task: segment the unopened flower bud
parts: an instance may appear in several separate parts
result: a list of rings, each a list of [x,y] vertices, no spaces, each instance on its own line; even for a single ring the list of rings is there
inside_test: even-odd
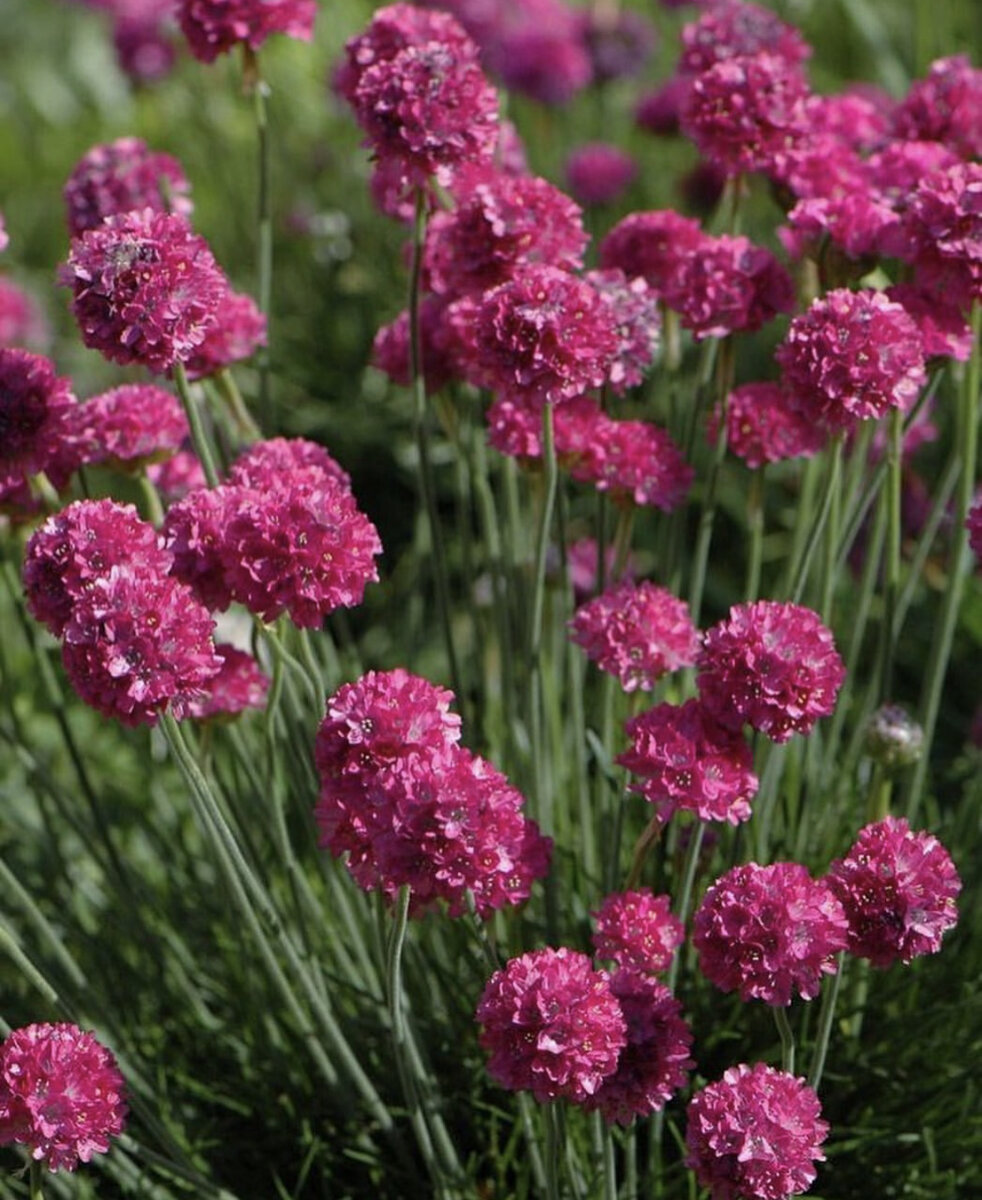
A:
[[[870,718],[866,732],[866,751],[874,761],[888,770],[895,770],[910,766],[919,760],[923,751],[924,734],[920,725],[900,706],[888,703],[881,706]]]

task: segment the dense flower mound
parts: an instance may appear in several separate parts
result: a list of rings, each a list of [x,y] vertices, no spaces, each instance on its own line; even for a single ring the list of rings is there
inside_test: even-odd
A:
[[[960,309],[941,294],[909,284],[894,284],[884,290],[889,299],[901,305],[914,321],[921,337],[925,360],[941,357],[965,361],[969,360],[973,343],[971,329]]]
[[[712,1200],[783,1200],[806,1191],[817,1176],[814,1163],[826,1159],[820,1147],[828,1132],[828,1124],[820,1119],[821,1108],[817,1095],[800,1079],[757,1062],[753,1067],[743,1064],[725,1071],[722,1079],[707,1086],[694,1096],[687,1109],[686,1165],[694,1169],[699,1183],[710,1190]]]
[[[644,278],[639,276],[629,279],[620,268],[587,272],[585,278],[598,292],[609,308],[614,321],[619,345],[609,372],[608,383],[616,393],[621,394],[628,389],[639,385],[654,362],[660,344],[661,320],[657,297]]]
[[[639,421],[615,420],[605,417],[595,427],[596,440],[592,447],[582,446],[579,459],[571,464],[570,471],[574,479],[593,484],[600,492],[609,492],[616,503],[656,507],[664,511],[672,511],[684,502],[694,479],[694,472],[667,431],[653,424]]]
[[[684,257],[664,288],[663,297],[666,304],[680,314],[681,324],[692,332],[697,341],[710,337],[724,337],[733,332],[756,330],[779,313],[792,311],[794,301],[794,288],[789,275],[768,250],[754,245],[747,238],[724,235],[719,237],[704,237],[696,252]]]
[[[150,460],[175,454],[189,434],[188,424],[180,402],[171,392],[152,384],[126,384],[89,399],[75,409],[74,422],[84,461],[88,463],[109,462],[116,466],[131,468],[144,465]]]
[[[69,1023],[40,1023],[13,1030],[0,1047],[0,1144],[18,1143],[27,1147],[33,1160],[43,1162],[51,1171],[74,1170],[79,1162],[89,1162],[95,1153],[107,1153],[110,1138],[123,1132],[127,1113],[124,1082],[112,1053],[98,1042],[94,1036]]]
[[[60,269],[60,281],[73,290],[72,306],[84,343],[119,364],[140,363],[159,374],[188,359],[203,342],[229,286],[204,239],[192,233],[183,217],[144,209],[106,218],[102,224],[74,239],[67,262]]]
[[[611,312],[595,288],[581,279],[552,267],[531,264],[512,280],[485,293],[477,310],[473,344],[474,365],[482,383],[494,390],[518,392],[529,398],[554,403],[603,384],[619,347]]]
[[[977,498],[970,510],[967,517],[967,525],[969,532],[969,539],[971,547],[978,558],[982,561],[982,498]]]
[[[50,360],[22,349],[0,347],[0,478],[9,475],[27,476],[47,469],[67,456],[73,443],[71,418],[75,408],[75,399],[68,379],[57,376]]]
[[[822,975],[836,972],[836,954],[846,947],[848,926],[843,907],[826,883],[813,881],[804,865],[781,862],[762,867],[752,863],[730,869],[709,888],[693,919],[693,943],[699,953],[699,968],[714,985],[726,992],[737,990],[742,1000],[760,999],[773,1006],[789,1006],[795,993],[808,1000],[819,994]]]
[[[240,486],[273,490],[285,479],[297,479],[309,472],[312,479],[323,478],[350,490],[351,483],[350,476],[322,445],[303,438],[272,438],[255,443],[240,454],[229,470],[229,482]]]
[[[947,850],[935,837],[923,831],[914,833],[905,819],[889,816],[864,828],[846,856],[833,863],[826,881],[841,901],[848,919],[849,952],[868,959],[875,967],[886,967],[898,960],[906,964],[918,956],[939,951],[943,934],[955,925],[957,918],[956,898],[962,883]]]
[[[787,69],[799,67],[811,54],[811,48],[803,39],[797,29],[778,18],[775,13],[758,5],[737,0],[714,5],[696,20],[684,26],[682,32],[682,50],[678,70],[688,74],[698,74],[727,59],[766,53],[784,60]]]
[[[752,754],[742,735],[718,724],[698,701],[690,700],[679,706],[666,703],[659,704],[627,722],[626,731],[633,745],[616,760],[640,780],[630,785],[630,790],[641,794],[654,805],[661,820],[666,821],[679,809],[691,811],[704,820],[725,820],[735,825],[751,816],[750,801],[758,789],[758,778],[754,775]]]
[[[671,898],[666,895],[655,895],[648,887],[637,890],[607,895],[595,916],[593,944],[597,958],[615,961],[619,967],[649,974],[659,973],[669,969],[676,950],[684,941],[685,931],[682,922],[671,913]]]
[[[489,979],[475,1014],[482,1027],[480,1043],[490,1054],[488,1069],[493,1079],[506,1089],[531,1091],[536,1100],[542,1103],[561,1098],[580,1103],[598,1091],[604,1079],[613,1073],[627,1038],[627,1027],[620,1003],[612,992],[608,973],[594,969],[587,955],[565,948],[536,950],[513,959]]]
[[[685,217],[671,210],[654,210],[630,214],[611,229],[600,244],[600,264],[603,269],[620,268],[628,279],[641,275],[658,296],[662,296],[666,287],[685,258],[701,246],[705,237],[697,221]]]
[[[140,518],[135,507],[105,499],[76,501],[50,517],[32,535],[26,547],[22,574],[27,606],[32,615],[57,637],[62,635],[74,608],[98,579],[103,578],[113,567],[127,565],[151,575],[164,576],[169,572],[173,557],[162,548],[157,533],[151,525]]]
[[[982,295],[982,163],[959,163],[925,177],[911,198],[905,214],[905,225],[910,244],[907,257],[914,260],[920,280],[946,293],[950,299],[966,309]]]
[[[636,584],[626,581],[611,588],[578,609],[568,624],[571,638],[601,670],[618,678],[625,692],[650,691],[663,675],[694,664],[699,648],[698,636],[689,614],[688,605],[667,590],[649,582]]]
[[[428,395],[440,390],[459,374],[456,352],[457,340],[447,319],[448,307],[446,299],[441,296],[426,296],[419,307],[419,329],[424,385]],[[395,383],[405,387],[411,386],[410,322],[408,310],[403,310],[394,321],[379,328],[373,343],[372,363]]]
[[[637,175],[637,164],[630,154],[616,146],[602,141],[579,146],[568,157],[565,168],[569,190],[579,203],[590,207],[608,204],[620,197]]]
[[[541,263],[569,271],[581,267],[587,239],[582,223],[582,215],[576,204],[546,180],[529,176],[513,176],[486,170],[466,172],[459,186],[454,189],[456,204],[452,211],[435,213],[428,225],[424,264],[430,289],[441,294],[481,292],[509,281],[526,263]]]
[[[148,478],[158,492],[163,502],[167,505],[174,504],[192,491],[207,487],[207,482],[202,465],[194,453],[186,445],[173,456],[163,462],[149,464],[146,469]]]
[[[921,338],[914,322],[901,305],[891,302],[881,291],[837,289],[816,300],[806,312],[793,320],[785,340],[776,353],[785,387],[803,413],[833,432],[851,429],[858,420],[878,418],[893,408],[910,409],[926,379]]]
[[[626,1044],[619,1057],[616,1070],[602,1081],[600,1089],[582,1103],[586,1111],[599,1110],[609,1124],[629,1125],[637,1117],[644,1117],[660,1110],[687,1081],[689,1072],[695,1063],[689,1056],[692,1040],[691,1030],[681,1014],[681,1005],[666,986],[652,978],[630,970],[620,970],[612,977],[610,987],[620,1005],[626,1024]]]
[[[729,616],[705,633],[699,663],[698,685],[702,702],[721,723],[736,728],[745,723],[777,742],[787,741],[794,733],[809,734],[816,720],[832,713],[845,672],[831,633],[812,610],[790,603],[762,601],[734,606]]]
[[[189,704],[222,666],[213,644],[214,623],[208,611],[196,599],[189,588],[172,577],[159,575],[128,563],[112,567],[92,583],[74,604],[63,634],[62,658],[69,681],[82,699],[105,716],[118,718],[125,725],[156,724],[162,710],[169,708],[178,719],[188,715]]]
[[[45,318],[33,297],[8,278],[0,276],[0,347],[12,347],[28,345],[43,348],[49,343],[49,333]]]
[[[273,34],[281,33],[303,41],[311,41],[317,9],[316,0],[181,0],[177,18],[193,55],[202,62],[210,63],[220,55],[242,44],[255,51]]]
[[[727,449],[745,462],[748,467],[756,469],[767,463],[800,457],[811,457],[823,448],[827,439],[825,431],[807,420],[792,403],[780,385],[768,381],[743,385],[729,394],[726,409]],[[718,435],[718,412],[711,419],[709,434],[713,442]]]
[[[227,643],[216,643],[215,650],[222,663],[217,674],[207,681],[202,695],[193,697],[188,701],[188,716],[200,720],[224,719],[234,716],[250,708],[261,709],[265,707],[270,685],[270,679],[251,655]]]
[[[807,91],[803,78],[789,67],[784,58],[762,53],[757,55],[724,59],[694,78],[686,96],[680,118],[681,128],[708,160],[730,175],[769,169],[800,140],[806,127],[805,102]]]
[[[242,361],[252,356],[258,347],[265,345],[267,340],[267,321],[253,299],[248,295],[228,290],[217,308],[215,321],[206,330],[203,341],[194,349],[185,364],[188,378],[194,380],[209,376],[233,363]]]
[[[73,169],[64,187],[68,226],[73,237],[100,226],[106,217],[146,209],[161,213],[171,212],[185,216],[191,214],[190,185],[179,162],[169,154],[150,150],[144,140],[126,136],[110,143],[96,145],[84,155]]]
[[[828,243],[848,259],[852,275],[862,275],[866,260],[874,259],[881,253],[890,253],[900,238],[900,218],[893,208],[872,193],[858,191],[832,197],[811,197],[800,200],[788,214],[787,225],[777,232],[790,257],[797,260],[807,257],[820,261],[828,275],[830,256]],[[848,264],[834,264],[840,271]]]
[[[956,55],[933,62],[925,79],[915,80],[894,114],[894,129],[898,137],[942,143],[963,158],[972,159],[982,156],[982,70],[972,67],[967,55]]]

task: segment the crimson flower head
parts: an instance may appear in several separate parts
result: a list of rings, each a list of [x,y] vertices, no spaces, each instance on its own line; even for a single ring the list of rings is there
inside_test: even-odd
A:
[[[801,457],[812,457],[824,447],[828,436],[825,430],[811,422],[794,406],[780,385],[770,382],[744,384],[729,394],[726,410],[727,449],[755,470],[766,463]],[[709,437],[714,443],[718,433],[718,414],[714,414],[709,427]]]
[[[209,376],[233,363],[249,358],[259,346],[265,346],[267,339],[267,321],[251,296],[229,289],[217,307],[215,321],[206,329],[204,339],[194,350],[185,363],[188,379],[193,380]]]
[[[508,1090],[530,1090],[538,1102],[563,1098],[579,1104],[598,1091],[604,1079],[616,1070],[618,1058],[627,1041],[627,1026],[620,1004],[611,989],[608,973],[594,969],[586,955],[564,947],[540,949],[511,960],[488,981],[475,1015],[482,1028],[480,1043],[490,1054],[488,1069],[493,1079]]]
[[[826,883],[814,881],[801,864],[781,862],[763,868],[752,862],[729,870],[710,887],[694,917],[693,943],[699,953],[699,967],[709,980],[725,992],[737,990],[742,1000],[759,999],[773,1006],[787,1006],[795,993],[808,1000],[819,993],[822,975],[836,972],[836,954],[847,945],[847,922],[843,907]]]
[[[102,225],[73,239],[69,257],[60,270],[60,281],[73,291],[72,306],[84,343],[119,364],[139,363],[160,374],[186,361],[203,342],[229,286],[204,239],[194,234],[183,217],[144,209],[106,218]]]
[[[202,62],[210,63],[223,53],[230,51],[240,44],[248,45],[251,50],[258,50],[268,37],[278,32],[300,40],[311,41],[317,8],[314,0],[180,0],[178,19],[193,55]]]
[[[942,143],[966,160],[982,157],[982,70],[972,67],[967,55],[962,54],[936,60],[931,65],[926,79],[915,80],[893,117],[895,133],[901,138]]]
[[[570,190],[579,202],[586,206],[596,206],[608,204],[620,197],[637,175],[637,164],[630,154],[616,146],[605,142],[597,142],[580,146],[569,155],[566,164],[566,174]]]
[[[875,967],[886,967],[898,960],[906,964],[915,957],[940,950],[942,935],[957,923],[956,899],[962,884],[948,852],[937,838],[925,832],[912,832],[906,819],[889,816],[864,828],[847,855],[833,863],[826,881],[841,901],[848,920],[849,952],[868,959]]]
[[[133,468],[176,453],[189,435],[187,420],[179,401],[171,392],[151,384],[126,384],[91,398],[79,405],[74,414],[76,433],[85,463],[109,463],[122,468]]]
[[[821,1107],[816,1093],[800,1079],[757,1062],[753,1067],[743,1064],[726,1071],[721,1080],[708,1085],[694,1096],[687,1109],[686,1164],[695,1171],[698,1182],[710,1190],[712,1200],[783,1200],[806,1191],[817,1176],[814,1163],[826,1159],[820,1147],[828,1132],[828,1124],[820,1119]]]
[[[698,649],[698,636],[690,618],[687,604],[665,589],[649,582],[637,584],[625,580],[579,608],[569,623],[570,636],[603,671],[617,677],[626,692],[650,691],[663,675],[694,664]]]
[[[78,162],[69,176],[63,191],[70,233],[73,237],[100,226],[106,217],[148,208],[156,212],[172,212],[187,217],[191,214],[190,185],[179,162],[169,154],[151,150],[142,139],[127,137],[92,147]]]
[[[702,245],[705,236],[698,223],[671,210],[654,210],[630,214],[613,227],[600,244],[600,262],[603,269],[621,269],[628,279],[641,275],[659,298],[684,259]]]
[[[671,913],[671,898],[666,895],[654,895],[648,887],[636,890],[608,895],[595,914],[594,949],[598,958],[614,960],[619,967],[649,974],[661,973],[669,968],[676,950],[684,941],[685,932],[682,922]]]
[[[698,664],[698,685],[702,702],[720,723],[737,729],[744,722],[776,742],[786,742],[794,733],[809,734],[817,719],[831,714],[846,670],[836,649],[832,633],[812,610],[789,602],[759,601],[732,607],[729,617],[706,631]]]
[[[50,465],[65,459],[74,443],[72,419],[76,404],[69,380],[56,375],[53,363],[45,357],[17,348],[0,348],[0,479],[11,475],[27,476],[49,469]]]
[[[715,4],[695,21],[684,26],[682,32],[682,52],[679,64],[680,73],[695,75],[707,70],[719,62],[732,58],[767,53],[784,60],[787,68],[798,68],[811,54],[811,48],[794,27],[783,21],[771,10],[743,0],[729,0],[721,4]]]
[[[45,1163],[51,1171],[74,1170],[79,1162],[89,1162],[94,1153],[107,1153],[110,1138],[123,1132],[127,1111],[124,1082],[112,1053],[98,1042],[94,1036],[69,1023],[38,1023],[12,1031],[0,1047],[0,1144],[18,1143],[27,1147],[33,1160]]]

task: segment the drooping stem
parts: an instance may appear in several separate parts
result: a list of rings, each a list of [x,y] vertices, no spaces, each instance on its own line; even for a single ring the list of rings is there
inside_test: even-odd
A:
[[[205,432],[199,408],[191,393],[185,368],[183,362],[176,362],[173,369],[174,381],[189,425],[193,448],[201,463],[209,487],[213,488],[219,485],[219,477],[213,452]]]

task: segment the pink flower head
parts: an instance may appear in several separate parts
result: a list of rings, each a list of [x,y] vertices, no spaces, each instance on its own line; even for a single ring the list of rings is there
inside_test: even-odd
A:
[[[443,297],[427,296],[421,304],[419,311],[419,323],[422,357],[422,370],[427,394],[438,392],[457,375],[456,340],[447,320],[447,304]],[[408,388],[411,383],[411,364],[409,338],[409,310],[403,310],[396,319],[378,330],[374,339],[372,357],[373,365],[383,372],[396,384]]]
[[[238,492],[223,486],[212,489],[205,487],[191,489],[168,509],[162,528],[164,542],[174,561],[173,574],[193,589],[199,600],[212,611],[222,611],[230,605],[233,599],[230,586],[225,576],[223,562],[225,529],[235,509]]]
[[[150,464],[146,469],[148,478],[160,495],[166,505],[174,504],[192,491],[207,487],[207,482],[202,465],[195,455],[186,445],[173,456],[163,462]]]
[[[926,379],[921,338],[916,325],[901,305],[891,302],[881,291],[837,289],[816,300],[805,313],[795,318],[775,357],[782,369],[783,386],[804,415],[833,432],[850,429],[857,421],[881,417],[892,408],[910,409]]]
[[[66,674],[79,697],[105,716],[118,718],[126,726],[155,725],[162,710],[169,708],[180,719],[188,714],[190,701],[201,693],[222,665],[212,640],[214,621],[185,584],[130,563],[111,567],[107,573],[96,578],[75,603],[64,631],[62,654]]]
[[[867,91],[848,91],[831,95],[813,95],[806,101],[807,123],[812,132],[830,134],[857,152],[867,153],[884,145],[889,140],[889,130],[894,102],[887,94],[871,88]]]
[[[487,387],[505,392],[518,390],[528,396],[551,404],[575,396],[586,389],[603,384],[617,350],[617,336],[609,309],[594,287],[575,276],[552,267],[532,265],[522,270],[514,279],[487,292],[478,306],[474,345],[475,365]]]
[[[767,174],[778,186],[778,198],[784,208],[791,208],[796,199],[835,199],[868,191],[870,184],[866,163],[854,149],[833,134],[805,129],[774,156],[765,168]]]
[[[666,895],[654,895],[648,887],[637,890],[608,895],[594,916],[596,924],[593,943],[597,958],[615,961],[619,967],[645,973],[655,974],[668,970],[678,947],[682,945],[685,935],[683,923],[671,913],[671,898]]]
[[[512,176],[488,171],[464,175],[463,186],[455,188],[456,208],[433,215],[427,234],[425,266],[431,289],[439,293],[480,292],[511,280],[527,264],[540,263],[570,271],[581,266],[587,238],[582,225],[582,215],[576,204],[546,180],[529,176]]]
[[[350,476],[323,446],[303,438],[273,438],[254,443],[239,455],[229,470],[229,483],[264,490],[274,490],[286,480],[303,478],[308,471],[312,480],[326,480],[350,491]]]
[[[727,433],[727,448],[754,470],[767,463],[800,457],[812,457],[824,447],[828,436],[823,429],[807,419],[793,404],[780,385],[768,382],[746,384],[736,389],[728,397],[726,413]],[[718,432],[718,414],[714,414],[709,431],[710,440],[715,442]]]
[[[950,358],[964,362],[970,358],[973,339],[971,329],[960,309],[943,294],[914,285],[901,283],[886,288],[885,293],[890,300],[900,304],[914,321],[921,336],[925,360],[936,358]]]
[[[540,406],[517,397],[511,398],[506,396],[494,400],[486,412],[489,444],[500,453],[517,459],[532,460],[540,459],[542,454],[542,419]]]
[[[124,1082],[112,1053],[98,1042],[94,1036],[69,1023],[38,1023],[12,1031],[0,1047],[0,1144],[17,1143],[28,1147],[32,1160],[45,1163],[52,1172],[74,1170],[79,1162],[89,1162],[95,1153],[107,1153],[110,1138],[123,1132],[127,1113]]]
[[[156,530],[140,518],[135,508],[105,499],[76,501],[50,517],[31,536],[24,556],[23,575],[26,602],[31,614],[57,637],[62,635],[76,604],[82,600],[97,580],[104,578],[113,567],[126,565],[152,576],[167,576],[173,557],[161,547]]]
[[[638,276],[629,280],[620,269],[588,271],[585,278],[598,292],[609,308],[614,320],[619,343],[619,347],[609,373],[608,382],[616,393],[621,394],[631,387],[638,386],[653,363],[660,343],[661,319],[656,294],[643,277]]]
[[[178,19],[193,55],[202,62],[211,63],[221,54],[232,50],[239,44],[246,45],[253,51],[257,51],[271,34],[282,33],[305,42],[311,40],[317,8],[315,0],[180,0]]]
[[[698,636],[690,618],[687,604],[665,589],[648,582],[637,584],[627,581],[616,585],[579,608],[568,624],[571,638],[601,670],[618,678],[625,692],[650,691],[663,675],[694,664],[699,646]]]
[[[229,289],[217,306],[215,322],[206,329],[204,339],[193,351],[185,363],[188,379],[195,380],[209,376],[232,364],[246,359],[267,342],[267,320],[250,296]]]
[[[806,1191],[817,1176],[814,1163],[826,1159],[820,1147],[828,1132],[828,1124],[820,1119],[821,1107],[816,1093],[800,1079],[757,1062],[753,1067],[743,1064],[727,1070],[720,1081],[708,1085],[694,1096],[687,1109],[686,1164],[695,1171],[698,1182],[710,1190],[712,1200],[783,1200]]]
[[[190,185],[179,162],[169,154],[150,150],[143,140],[126,136],[110,143],[96,145],[85,154],[73,169],[64,187],[68,226],[73,238],[100,226],[106,217],[147,209],[160,213],[172,212],[187,217],[191,212]]]
[[[982,70],[972,67],[966,54],[934,60],[926,78],[914,81],[904,99],[897,108],[894,120],[895,131],[900,138],[943,143],[965,160],[982,157]]]
[[[773,12],[758,5],[737,0],[727,0],[712,7],[695,21],[682,28],[682,52],[679,63],[679,71],[696,76],[724,60],[767,53],[783,60],[786,70],[794,73],[811,54],[811,49],[796,29],[783,21]]]
[[[635,110],[635,121],[639,128],[656,136],[673,136],[679,133],[680,116],[691,81],[691,77],[684,75],[674,75],[658,88],[644,94],[639,101]]]
[[[191,357],[214,322],[228,286],[204,239],[194,234],[182,217],[144,209],[106,218],[102,224],[74,239],[67,263],[60,270],[61,282],[73,290],[72,306],[84,343],[119,364],[141,363],[158,374]]]
[[[705,237],[694,253],[683,258],[676,272],[666,284],[663,295],[666,305],[679,313],[682,326],[691,331],[697,341],[710,337],[724,337],[734,332],[756,330],[779,313],[792,311],[794,299],[793,284],[786,271],[768,250],[754,245],[747,238],[724,235],[719,237]]]
[[[90,399],[79,405],[74,415],[76,434],[82,444],[85,463],[107,463],[124,468],[140,467],[157,458],[167,457],[177,452],[189,434],[186,416],[178,399],[169,391],[151,384],[125,384]]]
[[[698,222],[669,210],[657,210],[631,214],[613,227],[600,244],[600,264],[604,269],[619,268],[628,279],[643,276],[656,295],[661,296],[683,260],[702,245],[704,236]]]
[[[694,1062],[689,1056],[693,1035],[681,1012],[681,1004],[663,983],[632,970],[620,970],[610,979],[611,990],[619,1002],[626,1024],[626,1044],[619,1057],[616,1070],[604,1079],[598,1091],[586,1099],[583,1106],[586,1111],[600,1111],[608,1124],[630,1125],[635,1117],[644,1117],[661,1110],[678,1090],[685,1085]]]
[[[608,204],[620,197],[637,175],[637,164],[630,154],[611,144],[603,142],[595,142],[578,147],[569,156],[566,163],[566,174],[570,191],[578,202],[588,207]]]
[[[788,224],[778,231],[782,243],[793,260],[808,257],[821,262],[824,271],[823,278],[836,275],[854,278],[865,273],[869,260],[889,251],[894,246],[899,235],[900,219],[890,206],[868,193],[859,191],[832,198],[807,198],[799,201],[787,216]],[[830,247],[853,262],[845,264],[834,264],[829,270]]]
[[[693,943],[699,953],[699,968],[711,982],[725,992],[738,991],[742,1000],[760,999],[773,1006],[788,1006],[794,993],[811,1000],[820,992],[822,975],[836,972],[836,954],[847,945],[847,922],[843,907],[825,883],[813,881],[804,865],[780,862],[762,868],[754,862],[729,870],[710,887],[694,916]]]
[[[950,299],[967,309],[982,295],[982,163],[959,163],[926,176],[911,198],[905,216],[906,228],[910,243],[908,257],[913,259],[921,280],[946,293]]]
[[[641,794],[654,805],[661,822],[667,822],[678,809],[691,811],[704,820],[724,820],[735,825],[751,816],[750,801],[758,789],[758,778],[754,775],[752,754],[742,735],[719,725],[698,701],[690,700],[681,705],[659,704],[629,721],[625,728],[632,743],[631,748],[618,756],[617,762],[639,778],[639,782],[630,784],[630,790]]]
[[[843,904],[848,921],[849,952],[868,959],[875,967],[886,967],[899,960],[907,965],[914,957],[940,951],[942,935],[957,923],[956,899],[962,884],[948,852],[938,839],[924,831],[913,832],[905,819],[889,816],[864,828],[846,856],[833,863],[826,881]]]
[[[809,734],[817,719],[831,714],[846,671],[835,647],[833,636],[812,610],[792,603],[761,601],[733,606],[728,617],[705,632],[698,667],[698,685],[702,702],[722,724],[738,729],[744,722],[776,742],[786,742],[794,733]]]
[[[488,48],[488,65],[509,90],[520,92],[546,105],[564,105],[591,82],[593,71],[591,56],[582,39],[576,13],[568,6],[555,0],[526,0],[518,7],[522,19],[500,34]]]
[[[563,1098],[579,1104],[598,1091],[604,1079],[616,1070],[618,1058],[626,1043],[626,1022],[606,972],[594,970],[587,955],[565,948],[533,951],[511,960],[489,979],[475,1014],[482,1027],[480,1043],[490,1054],[488,1069],[495,1082],[511,1090],[528,1090],[541,1103]]]
[[[3,214],[0,212],[0,252],[6,249],[9,244],[9,236],[6,229]]]
[[[44,315],[33,297],[8,278],[0,276],[0,347],[30,346],[44,348],[51,339]]]
[[[0,348],[0,477],[9,475],[28,476],[47,469],[71,456],[74,443],[72,417],[76,404],[69,379],[56,376],[53,363],[45,357],[18,348]]]
[[[567,546],[567,567],[576,602],[580,603],[596,593],[598,580],[599,549],[597,541],[592,538],[580,538]],[[617,553],[616,547],[611,543],[606,546],[604,554],[604,567],[606,580],[615,582],[613,576]],[[622,578],[633,578],[634,566],[633,556],[629,556]]]
[[[889,143],[866,161],[865,168],[869,187],[898,213],[905,212],[913,194],[924,180],[935,173],[958,164],[959,156],[939,142],[925,141],[902,141]]]
[[[769,170],[782,154],[799,142],[806,125],[805,108],[806,86],[802,77],[781,57],[762,53],[754,56],[729,58],[721,61],[693,79],[681,116],[681,130],[692,139],[705,157],[730,175]]]
[[[265,707],[271,681],[251,655],[225,643],[216,643],[215,652],[222,661],[217,674],[207,681],[202,694],[191,698],[188,703],[188,715],[197,720],[225,719],[239,714],[249,708],[261,709]]]
[[[666,430],[648,422],[619,420],[603,417],[594,428],[595,442],[588,450],[585,444],[579,460],[572,463],[570,469],[573,479],[591,483],[600,491],[609,492],[616,503],[657,507],[665,511],[672,511],[684,502],[694,478],[694,472]]]
[[[134,81],[141,84],[153,83],[166,77],[173,67],[176,55],[174,44],[168,33],[165,17],[171,8],[171,0],[163,0],[162,15],[135,16],[117,15],[113,29],[113,43],[118,63],[122,71]]]

